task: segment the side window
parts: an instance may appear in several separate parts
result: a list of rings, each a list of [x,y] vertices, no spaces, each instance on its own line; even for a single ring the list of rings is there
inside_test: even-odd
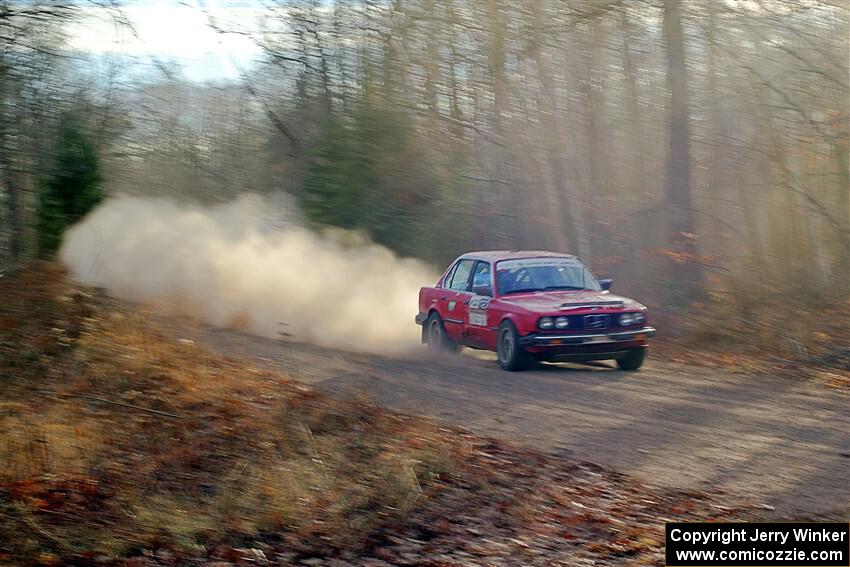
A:
[[[468,291],[468,283],[469,277],[474,261],[472,260],[461,260],[458,264],[451,277],[448,287],[453,290],[458,291]]]
[[[453,275],[457,268],[460,263],[456,263],[452,266],[451,266],[443,280],[440,287],[447,288],[452,280]]]
[[[478,261],[473,272],[472,289],[474,293],[481,295],[492,296],[492,284],[490,264],[482,261]]]

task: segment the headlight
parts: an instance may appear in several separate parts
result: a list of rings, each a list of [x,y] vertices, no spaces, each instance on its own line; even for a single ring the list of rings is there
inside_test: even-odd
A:
[[[542,329],[552,329],[554,325],[554,320],[550,317],[543,317],[538,321],[538,326]]]
[[[569,321],[568,317],[557,317],[554,322],[556,328],[560,329],[564,329],[568,327],[569,325]]]
[[[628,326],[636,323],[637,322],[636,318],[636,314],[630,313],[625,313],[620,316],[619,321],[620,326]]]
[[[634,322],[637,323],[643,323],[645,320],[645,315],[642,313],[635,313],[634,316]]]

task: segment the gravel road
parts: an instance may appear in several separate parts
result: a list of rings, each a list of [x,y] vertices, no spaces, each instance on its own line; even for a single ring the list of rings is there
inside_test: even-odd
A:
[[[438,356],[425,351],[403,359],[336,351],[298,343],[266,339],[234,331],[208,328],[183,329],[177,332],[227,356],[250,359],[257,364],[278,370],[336,397],[368,396],[382,405],[464,426],[479,434],[510,439],[553,453],[606,465],[652,485],[710,490],[727,494],[729,502],[762,505],[780,515],[823,514],[846,520],[850,513],[850,394],[804,380],[770,375],[741,375],[650,360],[639,373],[622,372],[605,365],[542,365],[525,373],[504,373],[489,352]]]

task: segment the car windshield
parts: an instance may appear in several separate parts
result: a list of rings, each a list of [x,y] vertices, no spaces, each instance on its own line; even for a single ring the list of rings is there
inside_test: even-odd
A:
[[[496,266],[497,286],[499,295],[509,294],[556,290],[601,290],[599,283],[589,270],[579,260],[572,258],[532,258],[530,259],[506,260],[498,262]]]

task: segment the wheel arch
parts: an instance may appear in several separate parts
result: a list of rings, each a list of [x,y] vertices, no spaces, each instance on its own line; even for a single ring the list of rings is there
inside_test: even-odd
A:
[[[519,329],[514,318],[506,315],[500,320],[496,337],[496,350],[500,367],[509,371],[524,370],[531,364],[531,357],[523,347],[519,340],[520,338]],[[503,357],[503,347],[502,342],[506,332],[511,337],[510,344],[511,348],[507,358]]]
[[[519,335],[522,336],[535,331],[536,322],[529,325],[528,322],[530,316],[525,313],[519,313],[507,311],[502,314],[496,328],[498,329],[505,321],[509,321],[514,327]]]
[[[436,315],[442,322],[442,318],[437,308],[432,305],[427,312],[427,316],[421,327],[421,334],[420,338],[422,345],[427,343],[428,322],[432,315]]]
[[[497,327],[498,329],[506,321],[511,323],[515,328],[520,329],[516,322],[517,316],[516,314],[508,311],[509,312],[503,312],[499,320]]]

